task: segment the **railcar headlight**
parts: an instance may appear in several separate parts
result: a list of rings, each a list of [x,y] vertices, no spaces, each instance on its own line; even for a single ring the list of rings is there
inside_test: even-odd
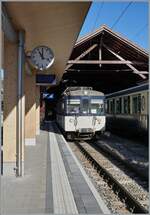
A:
[[[101,119],[96,119],[99,125],[101,123]]]
[[[69,122],[72,123],[74,122],[74,119],[69,119]]]

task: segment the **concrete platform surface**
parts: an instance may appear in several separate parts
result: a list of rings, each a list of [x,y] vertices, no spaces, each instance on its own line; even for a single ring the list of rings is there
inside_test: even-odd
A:
[[[46,123],[45,124],[36,139],[36,146],[25,146],[25,176],[18,178],[11,176],[2,176],[1,191],[1,214],[30,214],[34,213],[43,214],[102,214],[109,214],[109,210],[107,208],[79,162],[71,150],[68,144],[61,134],[59,130],[54,122]]]

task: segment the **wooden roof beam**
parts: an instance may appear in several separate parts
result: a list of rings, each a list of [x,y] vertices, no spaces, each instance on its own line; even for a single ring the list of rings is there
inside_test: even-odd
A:
[[[146,76],[144,74],[140,74],[143,73],[138,70],[133,66],[129,63],[127,63],[125,64],[134,71],[132,72],[138,75],[144,79],[146,79]],[[106,49],[120,60],[121,60],[121,62],[125,61],[126,60],[119,55],[113,51],[107,46],[104,44],[103,45]]]
[[[76,58],[75,57],[74,61],[79,60],[84,57],[94,49],[97,47],[97,44],[93,44],[95,45],[90,46],[87,50],[82,53]],[[68,65],[65,70],[69,69],[73,64],[73,63],[69,65]]]
[[[69,59],[68,64],[74,65],[72,64],[125,64],[129,65],[134,64],[141,64],[141,63],[134,61],[133,62],[126,60],[70,60]],[[138,69],[136,73],[138,74],[139,73]],[[66,70],[68,69],[67,67]]]

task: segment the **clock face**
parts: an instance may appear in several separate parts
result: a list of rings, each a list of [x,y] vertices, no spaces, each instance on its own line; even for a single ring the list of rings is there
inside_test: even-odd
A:
[[[54,60],[54,55],[51,49],[45,46],[39,46],[34,49],[33,50],[31,54],[31,61],[34,67],[37,69],[43,71],[41,70],[45,70],[47,69],[53,64]]]

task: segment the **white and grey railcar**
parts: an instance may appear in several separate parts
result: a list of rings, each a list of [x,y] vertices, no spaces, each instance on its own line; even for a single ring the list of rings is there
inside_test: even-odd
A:
[[[56,120],[58,124],[62,129],[65,133],[65,134],[68,139],[84,138],[92,138],[95,134],[97,132],[103,132],[105,129],[105,124],[104,99],[104,94],[101,92],[96,91],[89,87],[68,87],[63,93],[61,98],[58,102],[56,110]]]
[[[148,83],[140,85],[120,91],[106,95],[107,106],[106,115],[107,120],[106,127],[108,130],[115,131],[121,134],[121,133],[127,136],[131,136],[142,137],[147,138],[148,134],[149,116],[149,111],[148,113],[149,107],[149,90],[148,92],[149,87]]]

